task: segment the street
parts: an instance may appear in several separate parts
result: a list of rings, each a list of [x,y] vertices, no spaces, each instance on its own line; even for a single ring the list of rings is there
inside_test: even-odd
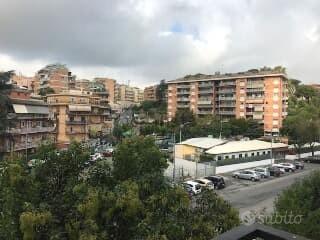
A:
[[[260,182],[252,182],[245,180],[239,180],[229,179],[232,181],[232,185],[218,192],[218,194],[231,203],[231,205],[239,210],[240,216],[249,212],[252,211],[258,212],[264,209],[266,213],[272,212],[273,208],[273,202],[279,193],[294,183],[296,180],[301,179],[306,176],[312,171],[320,168],[320,164],[305,164],[305,168],[303,171],[299,170],[294,173],[290,173],[278,178],[273,178],[269,180],[265,180]],[[234,184],[236,182],[239,184]]]

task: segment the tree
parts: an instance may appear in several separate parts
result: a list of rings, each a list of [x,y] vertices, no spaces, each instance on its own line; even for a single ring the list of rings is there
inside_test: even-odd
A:
[[[9,71],[7,72],[0,72],[0,133],[4,130],[6,129],[9,124],[9,122],[7,116],[10,106],[10,100],[7,95],[8,95],[8,91],[12,88],[12,85],[10,83],[11,78],[14,73],[14,71]]]
[[[281,193],[275,202],[273,219],[276,219],[277,216],[286,216],[286,221],[282,220],[277,223],[273,220],[275,228],[276,227],[295,234],[301,235],[311,239],[318,239],[320,234],[319,222],[320,218],[320,172],[317,171],[297,182]],[[290,225],[288,222],[290,217]]]
[[[78,240],[115,239],[119,240],[134,239],[164,239],[173,240],[196,239],[212,239],[219,233],[226,231],[239,224],[238,213],[226,202],[213,192],[204,192],[193,204],[182,187],[170,185],[162,173],[167,166],[166,160],[151,138],[133,137],[124,140],[117,148],[112,167],[103,158],[90,166],[86,165],[89,155],[88,150],[78,144],[74,143],[66,150],[58,151],[51,145],[42,146],[34,157],[43,160],[30,169],[25,162],[20,159],[9,159],[1,162],[0,187],[0,239],[45,240],[65,239]]]
[[[182,124],[189,123],[187,122],[194,123],[195,121],[195,116],[193,112],[188,109],[184,109],[186,110],[177,110],[176,114],[175,112],[175,118],[174,116],[173,123],[174,123],[178,126]]]
[[[41,88],[39,91],[39,95],[43,96],[47,96],[46,95],[55,93],[54,89],[53,89],[49,87],[47,88]]]

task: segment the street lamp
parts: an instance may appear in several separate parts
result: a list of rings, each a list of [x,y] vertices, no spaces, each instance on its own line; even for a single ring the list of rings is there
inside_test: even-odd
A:
[[[179,138],[180,142],[179,140],[180,144],[182,140],[182,128],[187,125],[190,124],[191,124],[191,122],[187,122],[182,124],[181,124],[179,128],[179,134],[180,140]]]

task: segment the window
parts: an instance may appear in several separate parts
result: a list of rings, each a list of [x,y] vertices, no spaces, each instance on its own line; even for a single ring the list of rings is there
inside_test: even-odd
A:
[[[242,158],[242,154],[239,154],[239,158]]]
[[[232,155],[232,159],[235,159],[235,155]]]
[[[220,155],[219,157],[218,155],[217,160],[221,160],[222,159]]]
[[[226,157],[225,155],[225,159],[229,159],[229,158],[228,154]]]
[[[245,157],[248,157],[248,155],[249,154],[245,153]]]
[[[70,132],[72,133],[73,132],[73,128],[71,126],[70,128]]]
[[[260,152],[257,152],[257,156],[261,155],[260,154]]]
[[[266,153],[267,152],[263,151],[263,155],[266,155]]]
[[[85,117],[83,115],[81,118],[81,122],[85,122]]]
[[[70,116],[70,120],[71,122],[74,121],[74,116]]]
[[[251,152],[251,156],[254,156],[256,154],[252,153]]]

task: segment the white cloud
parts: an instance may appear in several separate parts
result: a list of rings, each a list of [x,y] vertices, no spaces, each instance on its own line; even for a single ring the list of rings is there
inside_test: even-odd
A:
[[[203,0],[199,1],[191,0],[96,0],[89,3],[85,0],[78,0],[76,5],[72,0],[43,1],[39,0],[22,1],[16,0],[2,0],[0,4],[0,69],[16,69],[27,74],[32,74],[47,63],[58,62],[66,63],[75,74],[82,78],[90,78],[103,75],[113,77],[123,81],[130,80],[137,85],[147,85],[164,78],[169,80],[181,76],[200,72],[211,73],[218,71],[241,71],[251,68],[263,66],[285,65],[293,77],[297,77],[307,82],[317,81],[317,66],[320,59],[319,32],[320,12],[320,2],[316,0],[299,1],[295,0],[233,0],[219,1]]]

